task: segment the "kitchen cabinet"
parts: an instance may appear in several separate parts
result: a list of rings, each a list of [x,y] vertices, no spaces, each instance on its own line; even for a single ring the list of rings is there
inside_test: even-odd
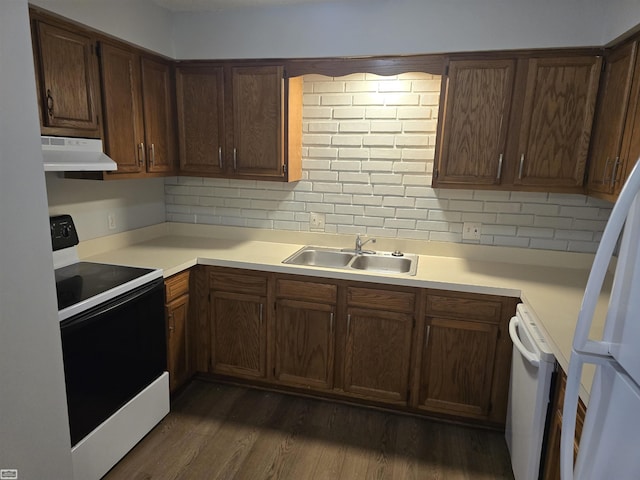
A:
[[[191,328],[189,320],[190,302],[189,288],[190,276],[190,271],[186,270],[165,280],[165,308],[167,320],[167,358],[170,390],[172,394],[187,383],[193,374],[189,337],[191,333]]]
[[[378,288],[347,286],[347,294],[346,343],[344,365],[344,392],[365,398],[402,405],[406,405],[408,397],[408,388],[415,303],[415,294],[412,290],[404,291],[389,290]]]
[[[31,10],[31,20],[41,133],[45,135],[54,135],[95,138],[101,138],[100,109],[100,100],[98,80],[98,66],[96,52],[96,39],[88,32],[53,20],[47,19]]]
[[[418,394],[413,400],[413,405],[419,409],[500,424],[504,424],[506,409],[511,358],[511,344],[507,332],[509,319],[515,310],[516,300],[495,296],[426,290],[424,301],[425,314],[417,338],[419,342],[417,350],[417,373],[413,390]]]
[[[205,67],[197,67],[179,66],[176,70],[176,94],[177,102],[180,173],[186,175],[222,175],[224,171],[223,155],[224,133],[223,95],[224,81],[223,68],[219,66]]]
[[[236,376],[244,378],[262,378],[266,377],[267,319],[267,279],[265,275],[246,273],[240,273],[224,269],[210,268],[208,272],[209,280],[209,313],[211,341],[210,346],[210,373]]]
[[[507,331],[509,318],[514,314],[518,299],[504,297],[386,285],[354,281],[202,266],[196,269],[195,302],[197,333],[193,337],[196,371],[224,379],[235,378],[264,387],[279,388],[397,409],[425,415],[484,425],[503,430],[506,417],[512,345]]]
[[[289,385],[322,390],[329,390],[333,388],[335,349],[335,324],[337,293],[337,285],[312,281],[303,281],[290,278],[276,278],[274,350],[274,376],[277,381]]]
[[[448,74],[443,77],[440,106],[441,111],[439,126],[439,151],[437,159],[437,169],[434,173],[433,186],[438,187],[453,185],[475,186],[480,185],[499,185],[501,180],[505,151],[507,130],[511,107],[511,101],[516,64],[514,59],[500,59],[498,60],[453,60],[449,63]]]
[[[602,77],[594,127],[593,139],[590,154],[590,166],[587,186],[589,195],[613,201],[617,197],[626,177],[640,154],[639,138],[640,116],[636,115],[640,78],[640,69],[635,68],[637,57],[637,42],[633,41],[612,49],[605,55],[605,69]]]
[[[187,175],[215,176],[264,180],[295,181],[301,179],[302,91],[302,78],[285,78],[282,65],[190,64],[178,64],[176,76],[176,89],[180,153],[180,173]]]
[[[549,429],[547,435],[545,456],[542,477],[543,480],[560,480],[560,450],[562,423],[562,414],[565,390],[566,390],[566,374],[560,369],[556,378],[556,387],[552,404],[550,405],[551,413]],[[577,455],[579,446],[579,442],[586,414],[586,408],[583,402],[580,400],[577,408],[576,425],[576,429],[574,443],[574,462]]]
[[[156,176],[170,173],[175,170],[176,148],[174,123],[173,90],[170,65],[161,59],[143,55],[135,49],[117,43],[101,42],[100,54],[101,76],[105,126],[105,150],[118,165],[117,171],[107,173],[107,177],[122,178],[126,176]]]
[[[439,125],[437,164],[433,179],[433,187],[450,187],[577,192],[582,192],[601,61],[600,56],[582,56],[461,60],[450,60],[448,74],[443,79],[441,102],[442,119]]]

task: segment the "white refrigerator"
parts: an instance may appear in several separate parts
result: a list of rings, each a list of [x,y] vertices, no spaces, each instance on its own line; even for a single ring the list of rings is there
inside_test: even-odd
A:
[[[564,403],[561,448],[561,480],[636,480],[640,479],[640,195],[640,160],[627,181],[613,209],[597,251],[584,295],[574,335]],[[621,237],[619,250],[602,339],[589,339],[589,332],[596,307],[611,258]],[[589,400],[575,467],[573,463],[576,410],[582,370],[585,363],[596,364],[596,370]]]

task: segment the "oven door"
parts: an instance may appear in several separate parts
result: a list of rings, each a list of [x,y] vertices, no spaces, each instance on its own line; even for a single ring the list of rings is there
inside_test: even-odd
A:
[[[162,374],[166,369],[166,336],[164,312],[164,295],[162,279],[158,279],[134,290],[61,322],[61,333],[68,407],[72,445],[75,445]]]

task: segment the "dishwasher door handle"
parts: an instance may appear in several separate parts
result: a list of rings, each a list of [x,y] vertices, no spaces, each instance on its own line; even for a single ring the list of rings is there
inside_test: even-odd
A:
[[[525,359],[534,367],[539,367],[540,359],[535,352],[532,352],[527,349],[520,339],[516,330],[519,324],[519,319],[515,316],[511,318],[509,325],[509,333],[512,341],[514,345]]]

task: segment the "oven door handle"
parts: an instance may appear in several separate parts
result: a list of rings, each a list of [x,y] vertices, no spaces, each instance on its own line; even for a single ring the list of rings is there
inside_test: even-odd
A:
[[[127,303],[140,298],[163,285],[163,278],[154,279],[154,280],[135,289],[86,311],[64,320],[60,324],[62,330],[69,331],[82,324],[86,325],[89,322],[94,321],[104,314],[120,307]]]

